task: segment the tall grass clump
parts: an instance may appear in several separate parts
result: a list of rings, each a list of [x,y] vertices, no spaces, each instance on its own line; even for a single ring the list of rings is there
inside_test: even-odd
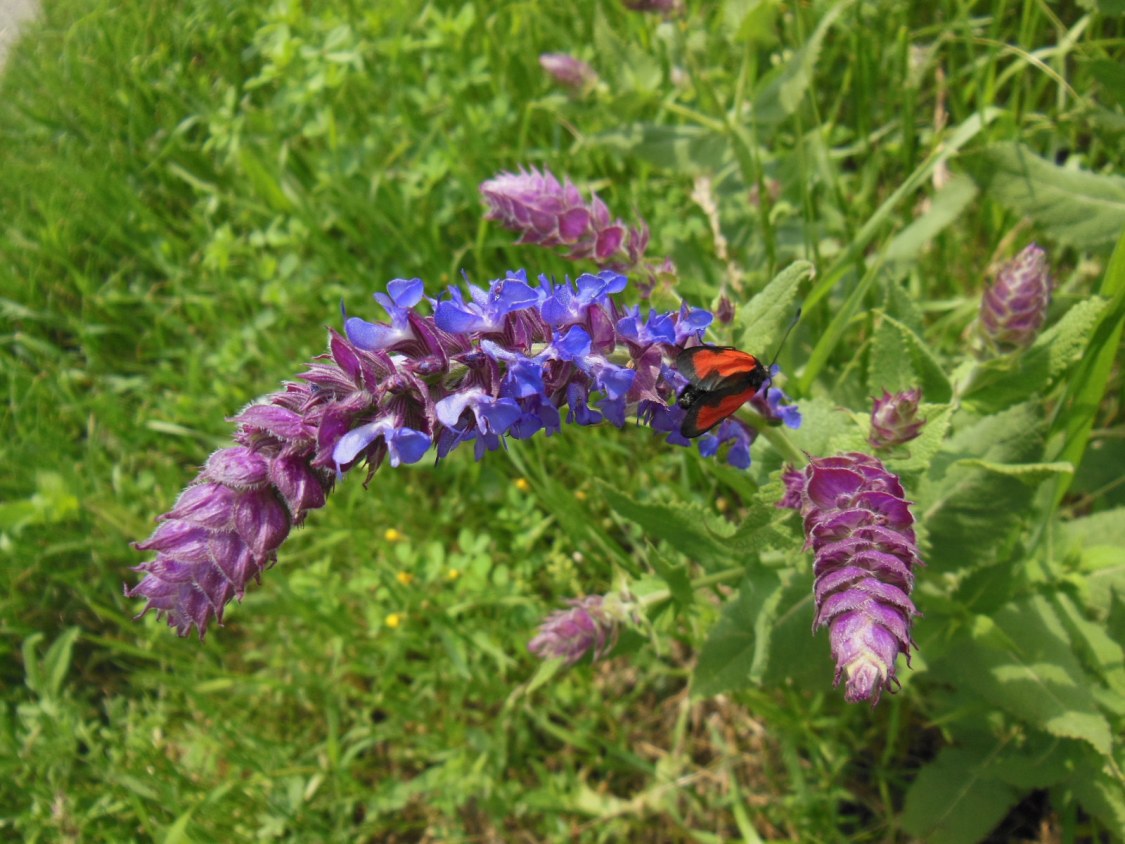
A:
[[[0,830],[18,840],[1114,841],[1125,827],[1125,568],[1121,340],[1125,320],[1123,20],[1115,4],[682,3],[496,4],[109,3],[56,0],[16,47],[0,81],[0,363],[7,391],[1,488]]]

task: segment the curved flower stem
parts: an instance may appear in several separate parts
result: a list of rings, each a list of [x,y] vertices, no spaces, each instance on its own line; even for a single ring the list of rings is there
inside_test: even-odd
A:
[[[751,414],[759,421],[756,425],[761,436],[767,440],[781,455],[785,461],[798,468],[802,467],[808,463],[808,457],[792,443],[782,427],[770,424],[757,414]]]

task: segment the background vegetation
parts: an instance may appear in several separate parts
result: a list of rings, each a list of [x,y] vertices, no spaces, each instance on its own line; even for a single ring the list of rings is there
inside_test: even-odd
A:
[[[1120,334],[1125,305],[1125,255],[1109,256],[1125,224],[1123,20],[1120,2],[696,2],[669,20],[610,3],[410,3],[55,0],[13,55],[0,83],[0,358],[8,402],[0,431],[0,673],[0,830],[25,841],[330,841],[1111,840],[1125,825],[1120,737],[1125,714],[1125,503]],[[674,258],[680,283],[654,291],[658,304],[736,302],[739,316],[721,339],[764,354],[751,327],[765,308],[775,323],[800,299],[806,315],[780,358],[807,418],[796,444],[816,455],[862,444],[871,394],[922,384],[931,433],[897,463],[922,523],[926,560],[917,592],[919,655],[901,693],[872,708],[847,705],[832,684],[826,637],[810,637],[809,566],[796,520],[781,513],[754,539],[778,494],[776,453],[760,442],[749,474],[665,445],[645,430],[572,430],[475,461],[463,452],[440,464],[381,471],[366,492],[354,477],[283,547],[279,563],[203,643],[179,639],[120,594],[140,556],[130,549],[231,431],[224,419],[320,354],[340,310],[379,317],[368,297],[393,277],[424,277],[432,295],[465,272],[482,282],[516,266],[560,276],[582,270],[483,221],[478,183],[518,165],[547,166],[652,226],[652,254]],[[606,661],[539,678],[525,646],[542,616],[571,596],[607,592],[618,575],[677,587],[653,620],[659,645],[630,633]],[[998,264],[1034,238],[1048,250],[1058,284],[1044,340],[1022,360],[978,367],[969,354],[980,295]],[[563,92],[537,66],[543,51],[575,53],[602,77],[587,93]],[[815,280],[748,302],[796,259],[816,266]],[[692,592],[689,577],[743,566],[746,580]],[[713,212],[698,200],[698,176],[711,179]]]

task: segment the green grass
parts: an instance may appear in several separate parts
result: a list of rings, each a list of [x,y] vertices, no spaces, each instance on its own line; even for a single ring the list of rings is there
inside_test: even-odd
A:
[[[0,433],[0,831],[23,841],[911,840],[907,791],[921,768],[977,733],[1035,747],[1033,728],[991,715],[957,726],[978,701],[939,683],[918,690],[958,630],[971,630],[999,567],[960,573],[941,561],[940,511],[926,536],[938,562],[925,572],[928,628],[903,692],[872,709],[847,705],[832,687],[824,633],[787,661],[775,653],[766,681],[716,698],[690,695],[699,650],[733,593],[724,587],[654,616],[655,636],[627,633],[609,659],[533,684],[538,667],[525,648],[541,617],[570,598],[687,565],[683,547],[649,534],[611,505],[607,485],[651,506],[695,505],[717,521],[740,522],[780,461],[763,441],[745,477],[637,430],[566,430],[556,439],[515,443],[478,464],[465,452],[433,466],[381,470],[367,490],[352,476],[282,549],[278,563],[203,643],[179,639],[120,594],[143,556],[130,550],[231,432],[227,418],[319,354],[340,312],[378,316],[369,297],[393,277],[424,277],[431,295],[465,271],[478,283],[516,267],[559,275],[583,270],[484,221],[477,186],[502,169],[544,165],[599,193],[617,215],[649,221],[654,254],[676,260],[679,286],[655,291],[655,302],[712,305],[723,291],[742,307],[793,260],[812,260],[818,276],[800,292],[806,314],[780,357],[800,398],[826,410],[805,424],[828,452],[834,406],[866,414],[885,344],[883,312],[915,330],[948,373],[965,359],[971,324],[994,263],[1038,236],[1059,276],[1051,325],[1098,290],[1115,304],[1098,328],[1110,351],[1043,388],[1031,428],[1055,433],[1049,448],[1001,462],[1071,459],[1074,480],[1035,489],[1008,477],[1006,509],[1069,519],[1125,507],[1125,488],[1105,466],[1122,464],[1120,282],[1102,281],[1113,243],[1058,240],[1050,215],[1026,219],[1005,195],[982,190],[936,225],[934,179],[964,179],[988,145],[1016,141],[1049,161],[1107,176],[1122,173],[1125,117],[1117,80],[1125,48],[1120,4],[1015,2],[694,4],[686,17],[665,22],[609,2],[572,4],[111,2],[56,0],[15,50],[0,83],[0,365],[9,400]],[[1116,831],[1081,788],[1030,782],[998,817],[995,841],[1052,830],[1064,840],[1110,840]],[[1026,549],[1018,576],[1070,599],[1087,594],[1056,549],[1014,529],[996,544]],[[538,54],[572,51],[596,67],[604,84],[584,99],[559,92],[538,69]],[[716,250],[708,219],[691,197],[695,173],[711,175],[736,284]],[[808,560],[795,533],[787,557],[808,592]],[[1117,670],[1090,633],[1077,658]],[[953,427],[962,430],[992,409],[986,393]],[[1102,617],[1111,638],[1121,629],[1119,592]],[[1121,718],[1123,687],[1110,677],[1105,707]],[[781,190],[773,205],[749,202],[750,185]],[[912,238],[910,223],[929,219],[935,229]]]

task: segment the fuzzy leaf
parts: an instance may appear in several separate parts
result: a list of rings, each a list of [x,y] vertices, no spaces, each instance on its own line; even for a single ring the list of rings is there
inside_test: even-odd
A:
[[[693,690],[699,695],[710,696],[747,687],[760,682],[768,665],[773,627],[786,582],[792,573],[787,571],[784,578],[776,571],[764,570],[748,574],[742,582],[738,597],[725,605],[720,619],[710,633],[702,649],[694,675]]]
[[[907,325],[884,313],[881,325],[885,324],[889,330],[886,342],[894,344],[900,357],[909,357],[913,369],[918,375],[918,381],[907,386],[921,386],[925,399],[937,402],[946,402],[952,397],[952,387],[944,366],[936,357],[922,338]]]
[[[1019,792],[1014,788],[985,774],[986,756],[984,750],[944,748],[935,759],[918,772],[907,794],[901,819],[904,829],[915,838],[933,844],[956,844],[984,839],[988,833],[1005,815],[1018,798]]]
[[[1017,479],[960,463],[965,458],[976,458],[994,463],[1021,463],[1037,458],[1041,450],[1041,410],[1033,404],[1023,404],[981,419],[955,433],[934,458],[930,469],[917,488],[915,512],[931,538],[932,545],[926,559],[935,572],[970,568],[1001,558],[1013,530],[1028,513],[1033,491]]]
[[[829,444],[835,438],[857,430],[849,414],[841,411],[838,404],[822,397],[800,401],[800,405],[803,421],[800,429],[785,432],[796,447],[814,456],[821,456],[830,453]]]
[[[868,392],[874,397],[880,396],[883,390],[894,392],[910,389],[918,385],[918,380],[911,356],[903,353],[899,330],[888,319],[883,319],[877,324],[872,337],[868,371]]]
[[[833,5],[820,21],[806,43],[794,53],[787,63],[776,71],[767,75],[754,93],[752,100],[754,107],[752,115],[755,122],[762,124],[776,123],[794,113],[812,82],[815,67],[825,37],[829,29],[845,9],[851,5],[851,0],[844,0]]]
[[[1086,811],[1101,822],[1109,830],[1125,830],[1125,790],[1118,779],[1102,764],[1090,762],[1075,771],[1069,785]]]
[[[971,644],[955,650],[958,675],[986,699],[1035,727],[1062,738],[1085,740],[1099,753],[1108,754],[1112,744],[1110,726],[1097,707],[1089,688],[1090,679],[1074,655],[1066,629],[1051,604],[1042,596],[1033,596],[1006,605],[975,627]]]
[[[1125,178],[1057,166],[1037,156],[1021,144],[1011,142],[994,145],[967,159],[967,165],[974,178],[988,194],[1013,212],[1030,217],[1053,239],[1078,248],[1089,248],[1111,245],[1125,229]]]
[[[620,515],[640,525],[652,540],[663,539],[679,552],[704,564],[728,563],[735,551],[730,541],[729,525],[718,521],[702,508],[681,504],[643,503],[602,482],[601,487],[611,507]],[[725,535],[712,528],[727,529]]]
[[[792,320],[801,283],[814,275],[813,265],[806,261],[796,261],[775,276],[764,289],[754,296],[746,307],[740,307],[738,313],[739,335],[739,345],[743,348],[759,350],[762,355],[771,354]]]
[[[973,458],[967,458],[956,461],[955,465],[976,467],[992,472],[1010,477],[1016,478],[1032,486],[1036,486],[1045,479],[1054,475],[1062,473],[1074,473],[1074,468],[1071,464],[1062,462],[1014,464],[999,463]]]

